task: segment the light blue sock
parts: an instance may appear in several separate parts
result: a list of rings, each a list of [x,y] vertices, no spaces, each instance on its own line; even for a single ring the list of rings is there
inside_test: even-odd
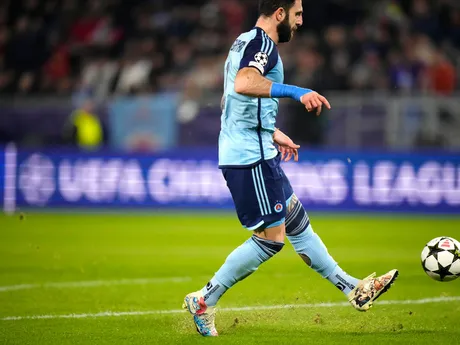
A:
[[[345,272],[337,265],[334,270],[327,278],[333,284],[346,295],[350,292],[355,288],[359,281],[359,280],[349,275]]]
[[[359,280],[349,275],[342,270],[328,252],[326,247],[320,238],[313,230],[310,224],[308,215],[299,201],[294,199],[295,205],[288,208],[289,210],[286,220],[286,230],[287,236],[296,251],[306,264],[319,273],[322,277],[326,278],[343,292],[347,294],[355,287]]]
[[[220,297],[231,287],[251,274],[263,263],[280,251],[283,247],[285,243],[265,240],[254,235],[233,251],[227,258],[225,262],[215,274],[214,276],[202,290],[206,304],[209,306],[215,306]]]
[[[300,233],[295,235],[289,235],[287,236],[296,251],[308,265],[325,278],[329,276],[334,270],[337,264],[333,258],[329,254],[325,246],[320,238],[313,230],[310,224]]]

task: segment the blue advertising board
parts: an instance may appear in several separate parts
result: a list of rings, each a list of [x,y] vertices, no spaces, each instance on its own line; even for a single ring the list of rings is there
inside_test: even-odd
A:
[[[176,113],[179,95],[175,93],[164,93],[156,96],[134,97],[123,97],[117,98],[109,104],[109,119],[111,148],[112,147],[118,150],[151,151],[173,147],[177,141],[177,130]]]
[[[174,208],[233,209],[233,203],[217,164],[217,150],[189,150],[185,149],[146,155],[103,153],[89,153],[45,151],[18,151],[15,157],[15,177],[15,203],[18,207],[85,208]],[[297,195],[307,210],[346,211],[380,211],[460,214],[460,156],[452,154],[441,154],[349,153],[325,151],[301,151],[299,163],[289,162],[282,165]]]

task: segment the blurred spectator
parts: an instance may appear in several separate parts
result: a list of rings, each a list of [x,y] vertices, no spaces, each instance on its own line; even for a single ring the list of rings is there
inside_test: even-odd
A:
[[[455,88],[456,84],[456,80],[455,69],[452,63],[447,59],[445,55],[441,50],[434,51],[433,61],[428,69],[429,87],[432,92],[436,94],[447,95],[452,94]]]
[[[41,90],[43,91],[51,89],[52,86],[63,81],[70,77],[71,70],[70,61],[70,57],[69,48],[66,42],[59,42],[57,37],[55,37],[56,42],[50,48],[50,53],[48,58],[43,67],[43,73],[42,77]]]
[[[13,85],[13,72],[7,68],[6,53],[6,48],[8,43],[9,37],[9,31],[6,26],[2,26],[4,27],[0,27],[0,93],[10,93],[14,90]]]
[[[317,90],[322,88],[320,84],[322,76],[321,72],[322,59],[319,53],[313,48],[308,48],[306,47],[295,52],[295,68],[287,75],[291,83],[297,85],[308,85],[308,87]]]
[[[377,51],[373,50],[369,50],[364,53],[364,55],[352,68],[350,79],[350,84],[352,88],[359,90],[364,90],[387,89],[388,85],[388,81],[386,77],[386,74]]]
[[[37,90],[37,83],[35,74],[32,72],[23,72],[25,73],[21,74],[18,80],[17,87],[18,93],[24,95],[32,93]]]
[[[324,44],[322,48],[325,60],[325,63],[336,77],[337,87],[338,90],[345,88],[348,68],[352,63],[352,58],[347,37],[345,28],[342,26],[332,26],[327,28],[324,37]]]
[[[450,15],[450,20],[449,37],[458,49],[460,49],[460,8],[456,8],[451,10]]]
[[[10,34],[8,28],[4,25],[2,26],[0,26],[0,56],[4,57],[4,56],[9,38]]]
[[[95,104],[90,100],[86,100],[81,107],[75,110],[70,116],[64,134],[65,138],[73,144],[85,150],[97,150],[103,144],[104,138],[104,132],[102,124],[95,112]]]
[[[104,109],[107,101],[122,95],[178,91],[182,98],[178,106],[177,119],[184,123],[200,115],[203,108],[216,109],[216,98],[207,96],[222,92],[225,57],[238,34],[252,28],[257,18],[258,0],[0,0],[0,93],[15,101],[15,97],[50,96],[54,99],[63,96],[64,104],[69,104],[69,96],[75,110],[69,123],[67,140],[83,147],[96,147],[108,137],[97,109]],[[387,92],[408,95],[423,93],[439,96],[454,94],[459,91],[460,65],[460,4],[458,0],[326,0],[320,1],[304,0],[304,25],[299,29],[293,42],[278,46],[285,70],[285,82],[314,89],[328,96],[328,91]],[[409,102],[401,107],[401,122],[409,135],[404,138],[410,144],[416,137],[419,142],[431,142],[435,137],[430,133],[418,133],[426,114],[438,113],[438,121],[456,135],[457,109],[448,104],[449,99],[437,97],[438,109],[427,109],[416,102]],[[282,100],[287,109],[287,131],[302,145],[321,145],[325,139],[324,135],[328,117],[305,114],[304,108],[293,102]],[[210,116],[210,121],[218,125],[218,117]]]
[[[435,40],[439,38],[439,25],[438,18],[436,14],[430,6],[427,0],[413,0],[412,4],[411,15],[411,29],[415,32],[423,33]]]
[[[0,91],[67,94],[89,88],[99,102],[113,95],[135,92],[152,92],[189,87],[208,78],[207,73],[217,73],[212,79],[213,88],[222,89],[216,80],[220,80],[223,66],[221,57],[226,55],[231,44],[239,33],[252,27],[256,18],[258,0],[61,0],[17,0],[4,7],[0,6]],[[286,70],[286,81],[317,89],[323,92],[327,90],[390,90],[396,92],[414,92],[439,90],[441,79],[450,89],[459,90],[455,80],[443,79],[453,69],[459,76],[460,22],[460,7],[456,0],[383,0],[373,1],[325,0],[320,3],[312,0],[304,0],[304,23],[292,44],[280,46]],[[441,64],[436,46],[443,50]],[[433,78],[437,80],[436,87],[432,89]],[[205,59],[210,69],[203,68]],[[203,77],[196,71],[204,71]]]
[[[124,94],[136,92],[147,86],[148,78],[152,68],[152,62],[147,59],[137,60],[131,57],[127,57],[122,61],[121,66],[119,73],[118,80],[115,92],[120,94]]]
[[[80,85],[75,87],[77,93],[81,92],[85,93],[90,92],[97,102],[101,102],[109,96],[113,88],[113,85],[118,68],[118,63],[107,58],[102,55],[84,60],[82,69]]]
[[[7,57],[9,65],[19,72],[36,71],[42,66],[46,58],[46,39],[39,20],[31,21],[28,17],[24,16],[18,19],[16,23],[7,48]]]
[[[395,50],[390,53],[389,58],[389,69],[391,86],[393,90],[401,92],[409,92],[423,89],[422,88],[423,82],[423,69],[424,67],[421,62],[417,60],[412,47],[410,46],[404,47],[402,52]]]
[[[229,34],[236,36],[240,34],[244,29],[243,25],[245,24],[244,19],[245,21],[245,9],[243,5],[240,1],[236,0],[220,0],[219,2],[222,13],[222,17],[225,18],[226,27],[229,29]]]

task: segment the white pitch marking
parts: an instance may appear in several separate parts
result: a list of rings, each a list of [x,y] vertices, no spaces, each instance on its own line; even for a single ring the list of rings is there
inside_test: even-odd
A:
[[[91,287],[103,286],[126,285],[140,285],[164,283],[178,283],[190,281],[192,279],[189,277],[165,277],[163,278],[147,278],[131,279],[109,280],[80,281],[72,282],[50,282],[39,284],[24,284],[5,286],[0,286],[0,292],[22,290],[34,289],[41,288],[68,288]]]
[[[59,315],[41,315],[19,316],[14,316],[4,317],[0,319],[2,321],[34,320],[43,319],[74,319],[91,318],[110,317],[133,316],[169,314],[185,313],[185,310],[177,309],[175,310],[162,310],[140,311],[113,312],[111,311],[96,313],[73,314]],[[333,302],[329,303],[294,304],[287,305],[257,306],[223,308],[218,310],[221,312],[238,311],[254,311],[299,308],[320,308],[341,307],[350,306],[349,302]],[[434,303],[447,302],[453,302],[460,301],[460,296],[455,296],[451,297],[441,297],[427,298],[415,300],[387,300],[379,301],[378,304],[385,305],[410,305]]]

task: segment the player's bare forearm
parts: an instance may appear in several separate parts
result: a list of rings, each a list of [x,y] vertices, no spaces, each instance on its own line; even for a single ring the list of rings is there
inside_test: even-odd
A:
[[[279,135],[283,135],[284,134],[279,128],[275,127],[275,130],[273,134],[273,139],[276,144],[277,142],[276,140]]]
[[[254,97],[269,98],[272,85],[271,81],[261,75],[255,68],[251,67],[247,67],[240,70],[236,76],[235,81],[235,92],[247,96]]]
[[[314,91],[290,85],[286,85],[272,82],[268,79],[261,75],[257,69],[250,67],[245,67],[238,72],[235,79],[234,88],[237,93],[251,97],[268,98],[274,97],[279,98],[290,97],[302,103],[308,111],[315,109],[318,116],[321,112],[323,103],[328,109],[332,108],[325,97]]]

